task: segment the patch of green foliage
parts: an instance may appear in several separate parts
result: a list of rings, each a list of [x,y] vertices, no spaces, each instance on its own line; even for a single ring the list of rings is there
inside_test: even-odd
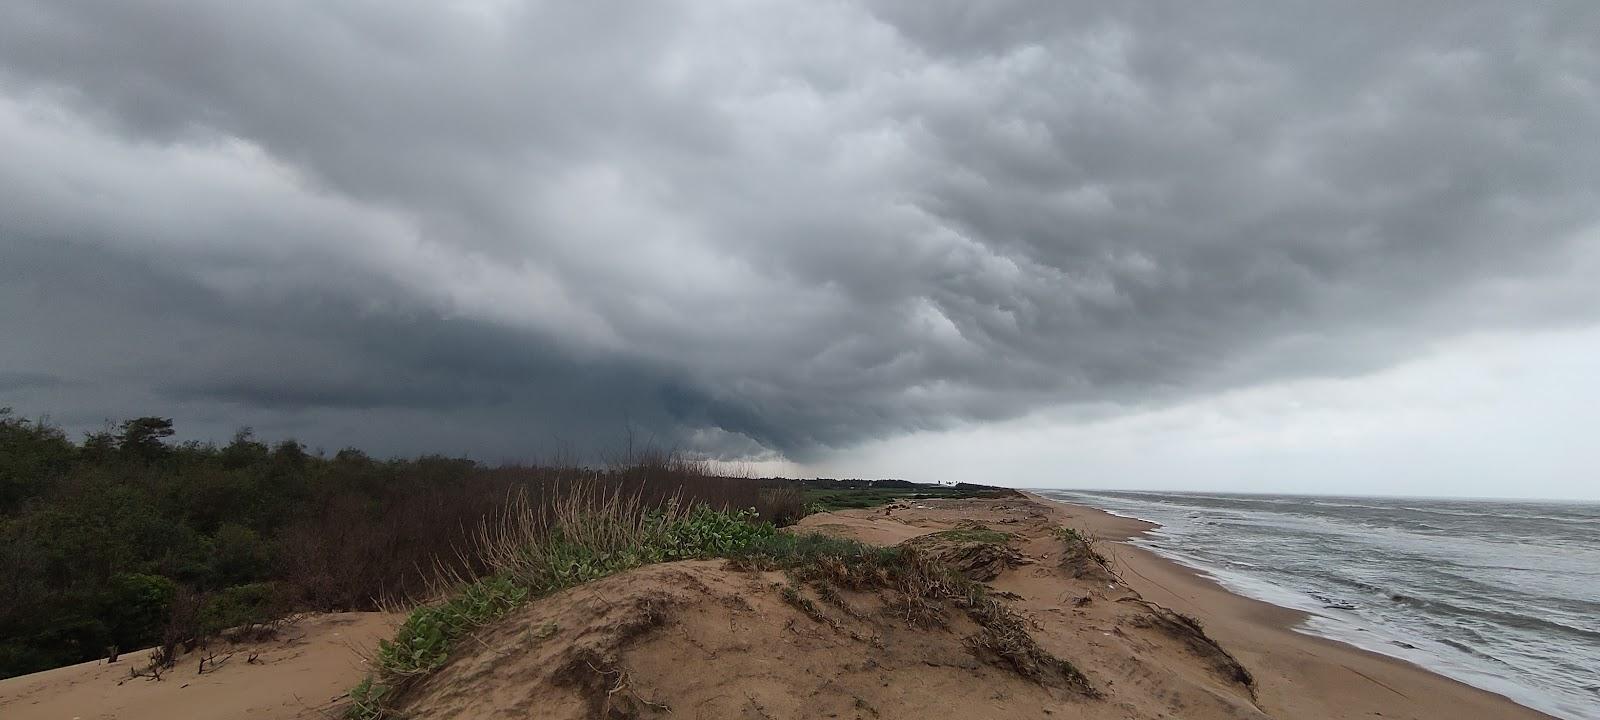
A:
[[[984,527],[972,527],[970,528],[961,528],[934,533],[932,537],[955,542],[964,542],[998,544],[1004,544],[1010,541],[1012,537],[1009,533],[994,530]]]
[[[199,632],[204,635],[213,635],[228,629],[276,619],[280,608],[276,585],[264,582],[228,587],[213,594],[202,603],[199,615]]]
[[[149,634],[150,629],[159,628],[167,618],[170,607],[177,593],[177,585],[164,576],[132,573],[122,573],[111,577],[106,591],[105,614],[100,618],[108,627],[113,637],[136,637]]]
[[[844,564],[857,568],[878,569],[902,565],[906,559],[905,551],[898,547],[880,547],[849,539],[817,534],[772,533],[758,538],[725,556],[743,566],[757,569],[790,570],[815,566],[825,561]]]
[[[377,684],[370,675],[360,682],[348,693],[351,705],[346,712],[347,718],[380,718],[385,716],[390,699],[391,689],[386,686]]]
[[[968,497],[970,494],[951,488],[930,487],[914,490],[894,488],[828,489],[808,489],[804,491],[808,508],[813,512],[824,512],[843,509],[858,509],[882,506],[899,499],[952,498]]]
[[[1057,538],[1065,542],[1076,543],[1087,543],[1088,541],[1084,535],[1074,528],[1063,526],[1056,526],[1052,531]]]
[[[430,671],[442,664],[456,641],[472,630],[503,615],[527,601],[533,595],[529,588],[504,575],[495,575],[469,584],[444,602],[420,607],[412,611],[398,630],[395,639],[380,641],[377,654],[377,665],[382,673],[393,676],[408,676]],[[362,692],[370,695],[375,687],[367,681]]]

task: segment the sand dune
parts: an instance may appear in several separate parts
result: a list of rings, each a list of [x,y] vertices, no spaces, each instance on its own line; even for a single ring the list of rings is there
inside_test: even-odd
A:
[[[1081,670],[1081,677],[1047,672],[989,648],[981,626],[961,612],[945,612],[932,622],[913,623],[893,589],[797,583],[780,572],[743,569],[719,560],[650,565],[542,598],[472,636],[441,670],[407,692],[400,708],[408,718],[538,717],[543,718],[1036,718],[1356,720],[1381,717],[1426,720],[1545,717],[1500,698],[1400,662],[1291,631],[1298,614],[1236,596],[1192,572],[1125,544],[1105,541],[1092,548],[1063,541],[1054,530],[1064,524],[1113,541],[1148,526],[1088,509],[1032,499],[1015,499],[900,502],[891,507],[809,516],[796,528],[887,545],[908,542],[961,564],[1005,599],[1041,653]],[[367,613],[306,618],[278,641],[247,649],[218,670],[197,674],[187,658],[160,681],[127,678],[132,655],[113,665],[90,663],[0,682],[0,716],[9,719],[304,718],[326,716],[364,672],[360,651],[391,631],[394,618]],[[982,547],[966,535],[991,536],[1006,532],[1005,542]],[[1094,550],[1111,561],[1109,570],[1094,559]]]
[[[933,627],[908,623],[895,606],[895,593],[836,587],[837,597],[807,585],[799,603],[783,594],[794,583],[779,572],[750,572],[716,561],[668,563],[626,572],[537,601],[485,633],[412,694],[401,710],[411,718],[525,717],[708,718],[1156,718],[1175,711],[1187,718],[1264,718],[1247,683],[1188,629],[1139,599],[1136,593],[1102,575],[1075,576],[1057,561],[1063,543],[1053,535],[1049,508],[1028,500],[942,503],[939,510],[893,509],[811,517],[801,528],[887,543],[960,527],[984,527],[1009,533],[1017,562],[991,581],[997,591],[1015,593],[1039,646],[1087,674],[1088,688],[1061,677],[1030,676],[1004,659],[984,653],[973,640],[979,628],[959,613],[948,612]]]

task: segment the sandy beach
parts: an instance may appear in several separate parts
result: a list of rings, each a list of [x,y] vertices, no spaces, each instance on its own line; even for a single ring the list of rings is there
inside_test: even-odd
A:
[[[903,608],[878,591],[844,588],[831,596],[776,572],[745,569],[718,559],[663,563],[630,570],[536,600],[456,649],[449,664],[414,692],[402,710],[410,718],[526,717],[586,718],[631,697],[620,717],[791,718],[1077,718],[1101,720],[1368,720],[1484,720],[1549,717],[1413,665],[1292,630],[1303,614],[1236,595],[1196,572],[1124,542],[1153,526],[1147,523],[1033,496],[998,499],[899,501],[884,507],[809,515],[794,528],[886,546],[941,538],[1005,600],[1043,651],[1082,669],[1082,685],[1042,682],[972,645],[978,628],[957,613],[932,624],[907,623]],[[0,681],[0,716],[8,720],[209,718],[310,719],[337,713],[346,690],[366,673],[363,656],[393,628],[396,617],[370,613],[306,617],[270,643],[238,648],[226,665],[201,673],[189,655],[160,680],[128,677],[141,658],[131,653],[114,664],[88,663]],[[960,539],[973,534],[1004,539],[994,546]],[[1096,541],[1063,541],[1063,526]]]
[[[367,673],[366,661],[380,638],[391,636],[398,617],[382,613],[341,613],[308,616],[286,627],[277,639],[235,647],[220,642],[210,651],[190,654],[159,678],[130,676],[130,671],[148,666],[149,650],[125,654],[115,663],[96,661],[0,680],[0,718],[7,720],[155,720],[167,719],[224,720],[251,718],[266,720],[312,720],[329,717],[348,689]],[[213,668],[200,673],[198,657],[213,654],[218,661]]]
[[[1499,696],[1439,675],[1407,662],[1292,630],[1305,614],[1235,594],[1193,570],[1126,541],[1155,527],[1152,523],[1114,515],[1092,507],[1059,502],[1034,495],[1034,499],[1055,507],[1065,523],[1104,540],[1101,552],[1109,556],[1125,581],[1144,597],[1203,620],[1208,632],[1243,661],[1255,675],[1262,707],[1273,717],[1310,719],[1407,718],[1418,720],[1448,720],[1551,717]]]

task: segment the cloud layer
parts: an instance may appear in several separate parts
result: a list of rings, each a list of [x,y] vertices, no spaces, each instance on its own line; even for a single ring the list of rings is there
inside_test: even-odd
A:
[[[87,2],[14,0],[0,9],[0,221],[0,402],[79,425],[126,413],[172,413],[209,433],[250,422],[324,443],[514,456],[556,438],[582,443],[635,424],[669,441],[736,456],[777,453],[801,460],[878,437],[1009,418],[1064,405],[1141,408],[1282,380],[1365,373],[1401,362],[1463,332],[1592,324],[1600,317],[1600,50],[1600,10],[1588,3],[1272,4],[850,2],[568,3],[477,0],[403,7],[390,3]]]

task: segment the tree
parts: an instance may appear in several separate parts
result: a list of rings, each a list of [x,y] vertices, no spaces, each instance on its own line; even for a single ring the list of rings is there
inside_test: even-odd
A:
[[[69,468],[76,450],[60,429],[43,421],[32,422],[14,417],[10,408],[0,407],[0,512],[8,512],[26,500],[44,492]]]
[[[248,427],[243,427],[235,433],[231,443],[223,449],[221,455],[224,467],[231,470],[247,467],[257,464],[265,460],[269,454],[269,450],[266,444],[255,439],[252,429]]]
[[[148,460],[156,459],[164,456],[169,449],[162,441],[174,434],[173,423],[170,418],[150,417],[142,417],[125,421],[121,424],[118,442],[119,450],[128,455]]]

